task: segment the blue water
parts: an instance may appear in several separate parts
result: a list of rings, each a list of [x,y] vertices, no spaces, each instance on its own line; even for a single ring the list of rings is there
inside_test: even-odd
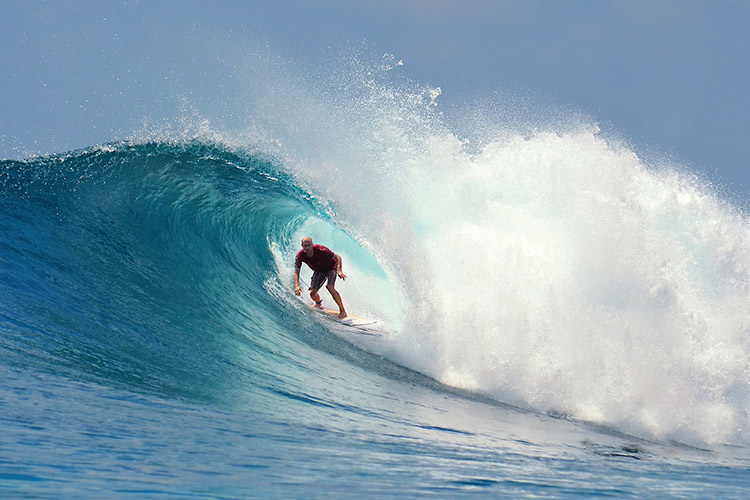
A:
[[[451,148],[448,139],[409,155],[409,186],[388,168],[323,168],[323,181],[290,157],[203,139],[120,142],[57,155],[0,162],[0,496],[11,498],[181,498],[516,497],[555,498],[606,497],[745,498],[750,489],[748,343],[747,219],[695,181],[675,172],[653,172],[593,134],[579,133],[503,140],[479,155],[452,152],[465,162],[460,182],[437,164]],[[342,254],[349,279],[338,284],[350,311],[379,318],[380,335],[363,337],[318,317],[291,293],[291,264],[304,233]],[[571,150],[583,151],[566,175],[545,186],[519,158],[568,157]],[[608,177],[597,180],[588,162],[612,164]],[[559,252],[582,261],[578,267],[560,270]],[[338,197],[322,187],[336,177]],[[502,176],[502,192],[484,176]],[[574,185],[580,205],[566,202]],[[578,210],[597,213],[586,222]]]

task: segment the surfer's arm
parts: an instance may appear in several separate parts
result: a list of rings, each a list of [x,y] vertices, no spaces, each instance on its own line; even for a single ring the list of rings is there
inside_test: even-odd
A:
[[[294,276],[294,291],[296,295],[300,295],[301,291],[299,284],[299,279],[300,267],[295,267]]]
[[[340,255],[335,253],[334,252],[334,256],[336,261],[336,266],[337,274],[341,279],[345,280],[347,276],[343,273],[342,266],[342,259]]]

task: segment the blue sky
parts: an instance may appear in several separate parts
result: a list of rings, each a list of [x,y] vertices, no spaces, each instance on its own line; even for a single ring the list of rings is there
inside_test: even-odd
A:
[[[175,117],[183,95],[201,110],[235,106],[230,95],[242,93],[250,81],[236,72],[253,51],[267,45],[278,57],[299,62],[299,67],[310,68],[341,50],[363,50],[375,57],[388,53],[403,61],[403,78],[442,89],[439,104],[448,109],[506,100],[541,108],[579,111],[632,144],[637,153],[667,156],[725,186],[743,201],[750,192],[750,176],[747,159],[746,118],[750,114],[749,79],[750,71],[749,2],[725,0],[541,1],[468,0],[294,1],[54,1],[0,0],[0,158],[17,158],[32,153],[59,152],[123,138],[143,127],[144,120],[155,123]]]

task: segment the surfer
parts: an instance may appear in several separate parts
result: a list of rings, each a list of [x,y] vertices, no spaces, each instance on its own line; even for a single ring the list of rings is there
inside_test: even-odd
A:
[[[326,286],[339,308],[339,318],[344,319],[347,315],[340,294],[335,288],[335,281],[337,276],[345,281],[346,277],[342,270],[342,261],[341,256],[333,252],[323,245],[314,245],[311,237],[307,236],[301,239],[302,249],[297,254],[295,260],[294,283],[294,290],[296,295],[300,295],[299,276],[302,263],[306,263],[314,272],[311,280],[310,295],[317,308],[322,308],[322,300],[317,292],[327,280]]]

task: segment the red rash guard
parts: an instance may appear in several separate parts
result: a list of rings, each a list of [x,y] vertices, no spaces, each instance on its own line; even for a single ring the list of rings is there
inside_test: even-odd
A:
[[[300,250],[297,254],[295,260],[295,268],[300,268],[303,262],[307,264],[313,271],[327,272],[336,268],[337,262],[332,251],[322,245],[314,244],[313,246],[314,252],[312,257],[308,257],[304,250]]]

